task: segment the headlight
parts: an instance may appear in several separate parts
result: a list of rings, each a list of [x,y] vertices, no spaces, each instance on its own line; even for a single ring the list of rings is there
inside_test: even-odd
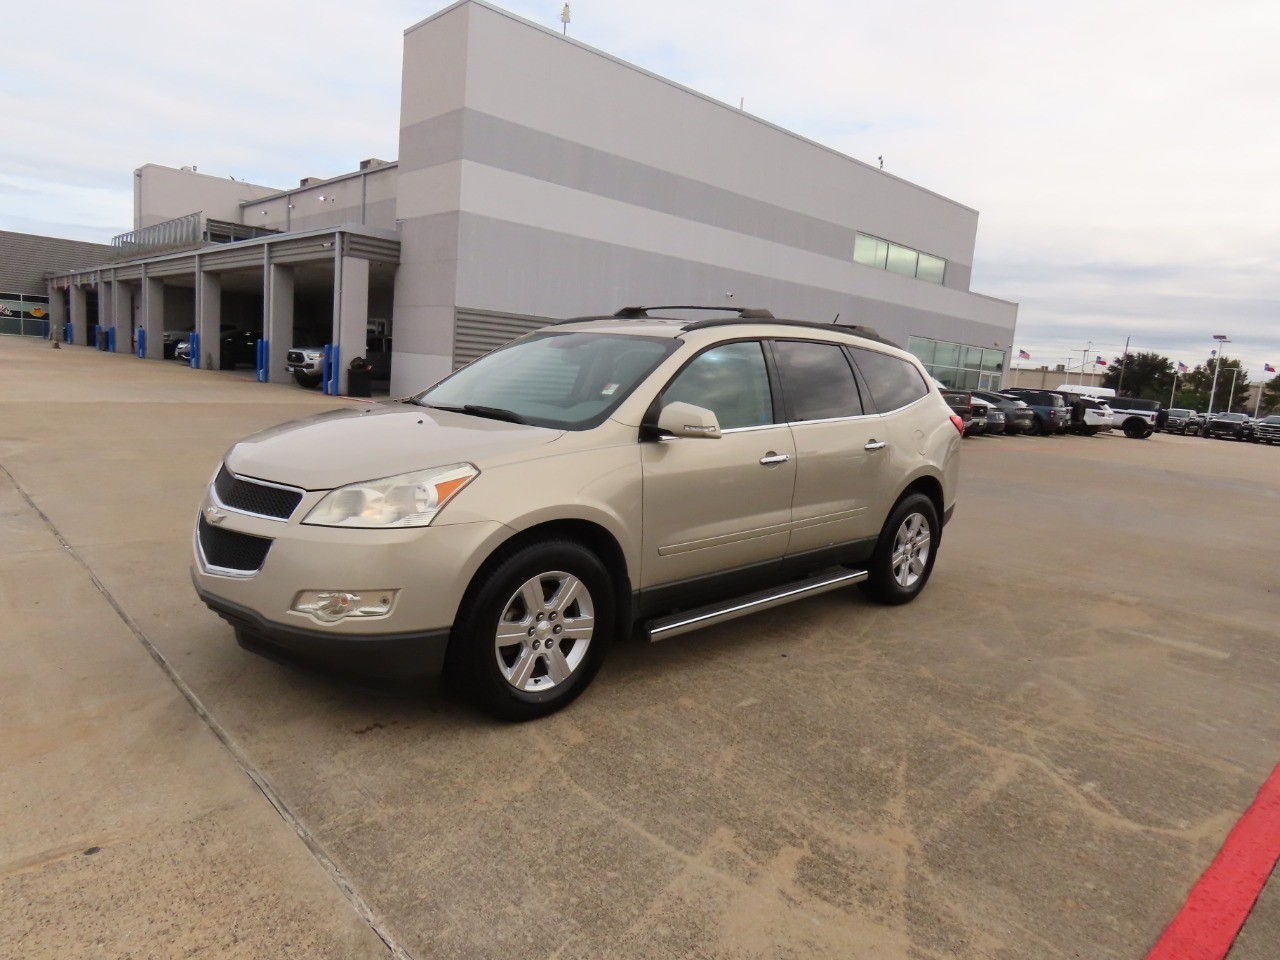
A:
[[[417,527],[429,525],[441,509],[480,472],[468,462],[349,485],[331,491],[312,509],[302,523],[311,525],[371,528]]]
[[[304,353],[306,358],[310,360],[318,360],[323,358],[323,351],[313,350],[306,350]]]

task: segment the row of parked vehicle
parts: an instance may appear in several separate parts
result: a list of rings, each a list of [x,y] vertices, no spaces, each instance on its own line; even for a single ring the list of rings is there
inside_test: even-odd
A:
[[[1166,409],[1157,401],[1115,396],[1081,392],[1081,386],[1066,384],[1054,389],[1010,388],[1000,391],[976,391],[943,390],[944,397],[965,423],[965,436],[984,434],[1075,434],[1089,436],[1114,429],[1122,430],[1128,438],[1145,439],[1156,431],[1267,443],[1280,443],[1280,414],[1254,419],[1243,413],[1222,412],[1209,415],[1185,408]]]
[[[1146,438],[1154,431],[1161,408],[1155,401],[1083,393],[1078,386],[1067,384],[1054,389],[1010,388],[1000,391],[971,391],[945,390],[944,395],[953,409],[966,422],[965,435],[985,433],[1034,434],[1046,435],[1072,433],[1089,436],[1119,428],[1129,437]]]
[[[1167,411],[1165,421],[1160,428],[1167,432],[1221,439],[1229,439],[1267,444],[1280,443],[1280,415],[1271,415],[1255,418],[1243,413],[1233,412],[1219,412],[1212,415],[1185,408],[1172,408]]]

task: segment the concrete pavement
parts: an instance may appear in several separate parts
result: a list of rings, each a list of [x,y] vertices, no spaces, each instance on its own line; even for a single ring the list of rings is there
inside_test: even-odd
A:
[[[259,427],[349,402],[165,363],[0,337],[0,601],[23,616],[1,633],[0,886],[0,956],[388,956],[383,936],[410,957],[1036,958],[1143,957],[1280,755],[1274,578],[1280,450],[1189,438],[975,438],[965,442],[962,500],[926,594],[905,609],[874,608],[854,593],[829,595],[658,645],[618,647],[590,692],[563,714],[518,728],[489,722],[441,690],[416,698],[384,698],[296,673],[240,651],[226,626],[197,603],[187,578],[190,531],[202,490],[228,443]],[[1266,891],[1231,960],[1264,960],[1280,937],[1274,890]]]

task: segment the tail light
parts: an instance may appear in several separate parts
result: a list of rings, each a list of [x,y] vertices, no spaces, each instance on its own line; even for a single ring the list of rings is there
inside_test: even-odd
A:
[[[950,420],[960,434],[962,437],[964,433],[964,420],[958,415],[954,413],[950,415]]]

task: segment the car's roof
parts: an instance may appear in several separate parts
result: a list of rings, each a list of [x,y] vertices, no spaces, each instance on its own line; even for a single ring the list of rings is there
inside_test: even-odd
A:
[[[828,337],[833,333],[846,337],[857,338],[900,350],[899,346],[868,327],[837,322],[824,323],[775,317],[770,311],[757,308],[727,308],[676,305],[648,307],[641,306],[624,308],[612,316],[588,316],[569,319],[552,325],[559,330],[579,328],[599,332],[676,338],[698,330],[741,326],[761,335],[782,336],[805,329],[820,331]],[[680,313],[708,314],[704,316],[679,316]],[[783,329],[765,331],[771,327]]]

